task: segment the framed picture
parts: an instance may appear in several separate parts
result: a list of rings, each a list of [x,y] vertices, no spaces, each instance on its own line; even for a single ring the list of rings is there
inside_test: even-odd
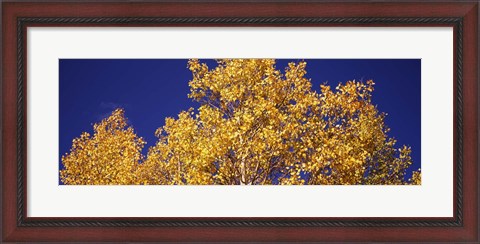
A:
[[[193,241],[316,242],[478,242],[478,1],[455,3],[429,1],[420,3],[400,2],[305,2],[251,2],[247,3],[163,2],[3,2],[2,89],[2,240],[8,242],[103,242]]]

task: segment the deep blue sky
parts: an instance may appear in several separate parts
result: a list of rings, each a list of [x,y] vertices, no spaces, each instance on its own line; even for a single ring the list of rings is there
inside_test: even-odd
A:
[[[59,151],[60,157],[69,151],[73,140],[85,131],[92,133],[94,123],[99,122],[106,117],[117,107],[124,107],[129,122],[134,128],[136,133],[147,141],[144,151],[144,155],[150,146],[154,145],[156,141],[154,133],[157,128],[163,126],[166,117],[175,117],[181,111],[193,107],[197,108],[198,104],[187,97],[189,91],[188,82],[191,78],[191,74],[187,67],[187,60],[183,59],[61,59],[59,63],[60,99],[59,111],[60,125]],[[325,82],[334,87],[339,83],[354,79],[365,81],[371,79],[376,83],[372,100],[378,107],[379,111],[388,113],[386,123],[391,129],[389,135],[397,139],[397,148],[404,144],[412,146],[412,156],[414,164],[410,169],[414,170],[420,168],[421,102],[421,59],[307,59],[307,77],[311,78],[314,89],[319,90],[319,85]],[[301,60],[277,59],[277,69],[283,71],[288,62]],[[201,60],[207,62],[211,68],[216,64],[213,60]]]

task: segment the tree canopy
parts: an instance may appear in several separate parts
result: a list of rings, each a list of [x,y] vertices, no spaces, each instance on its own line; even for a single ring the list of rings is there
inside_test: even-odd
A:
[[[116,109],[109,117],[94,125],[94,134],[93,136],[86,132],[82,133],[80,137],[73,140],[73,144],[70,152],[62,157],[62,163],[66,169],[60,171],[60,176],[63,183],[75,185],[104,184],[134,184],[139,181],[136,172],[139,164],[143,158],[141,151],[145,143],[142,138],[138,137],[134,132],[132,127],[127,127],[127,123],[123,109]]]
[[[326,84],[322,84],[318,92],[313,89],[310,81],[306,76],[306,62],[289,63],[283,72],[277,69],[275,59],[226,59],[217,61],[217,66],[211,69],[204,63],[192,58],[187,65],[192,74],[189,97],[199,103],[199,108],[180,112],[177,118],[166,118],[165,124],[155,132],[158,140],[149,150],[145,157],[140,154],[145,142],[127,125],[123,109],[116,109],[110,117],[94,125],[94,136],[84,133],[74,141],[70,152],[61,158],[65,169],[59,173],[64,184],[138,184],[237,185],[306,184],[313,185],[420,184],[421,175],[420,170],[414,172],[410,179],[406,180],[407,169],[412,165],[411,148],[407,146],[396,147],[396,140],[388,135],[389,129],[384,122],[386,114],[379,112],[371,100],[375,83],[370,80],[365,82],[348,81],[333,88]]]

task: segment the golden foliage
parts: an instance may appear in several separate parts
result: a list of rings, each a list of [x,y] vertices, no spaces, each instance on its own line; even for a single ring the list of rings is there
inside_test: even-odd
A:
[[[421,185],[421,169],[417,169],[419,170],[413,172],[412,176],[408,183],[414,185]]]
[[[136,137],[131,128],[125,129],[123,111],[115,111],[110,118],[95,126],[95,134],[92,139],[87,133],[75,140],[70,154],[61,159],[67,169],[60,174],[65,184],[181,184],[194,185],[215,184],[230,185],[285,184],[326,184],[331,185],[374,184],[420,184],[420,171],[415,172],[410,180],[404,181],[407,168],[412,164],[410,147],[395,148],[396,140],[387,136],[388,128],[384,123],[385,114],[378,111],[371,101],[374,81],[361,82],[349,81],[333,89],[327,85],[322,85],[319,93],[312,89],[310,80],[306,78],[306,62],[290,63],[283,73],[276,69],[274,59],[232,59],[218,60],[218,66],[212,69],[194,59],[187,63],[193,77],[189,84],[191,90],[189,97],[201,104],[198,111],[191,109],[181,112],[177,119],[167,118],[165,125],[157,130],[158,142],[150,148],[143,163],[140,152],[144,144],[141,138]],[[110,123],[119,124],[115,133],[97,129],[107,127]]]
[[[143,158],[141,151],[145,143],[142,138],[138,137],[134,132],[132,127],[127,127],[127,123],[122,109],[116,109],[109,117],[94,125],[94,135],[92,136],[88,133],[83,133],[80,137],[73,140],[73,144],[70,152],[61,157],[65,169],[60,171],[60,176],[63,184],[78,185],[134,184],[138,181],[135,171],[137,170],[138,164]]]

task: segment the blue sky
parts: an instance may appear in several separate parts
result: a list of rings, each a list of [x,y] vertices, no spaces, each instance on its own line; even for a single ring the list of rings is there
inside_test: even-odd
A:
[[[164,125],[165,117],[175,117],[181,111],[192,107],[197,108],[198,104],[187,97],[189,92],[188,81],[192,78],[185,59],[61,59],[59,63],[60,97],[59,113],[60,123],[59,153],[60,157],[69,151],[73,140],[85,131],[92,132],[94,124],[106,117],[116,108],[120,107],[124,108],[129,122],[134,128],[136,133],[147,141],[144,151],[156,143],[155,130]],[[379,111],[388,113],[386,123],[391,129],[388,135],[397,138],[397,148],[404,144],[412,147],[413,164],[411,170],[420,169],[421,141],[421,59],[304,59],[307,63],[307,77],[311,78],[313,89],[319,90],[319,85],[325,82],[333,87],[339,83],[354,79],[364,81],[371,79],[376,83],[372,99]],[[277,68],[283,71],[288,62],[302,60],[280,59],[277,63]],[[214,60],[200,60],[208,63],[211,68],[216,64]],[[62,168],[60,161],[58,166]]]

